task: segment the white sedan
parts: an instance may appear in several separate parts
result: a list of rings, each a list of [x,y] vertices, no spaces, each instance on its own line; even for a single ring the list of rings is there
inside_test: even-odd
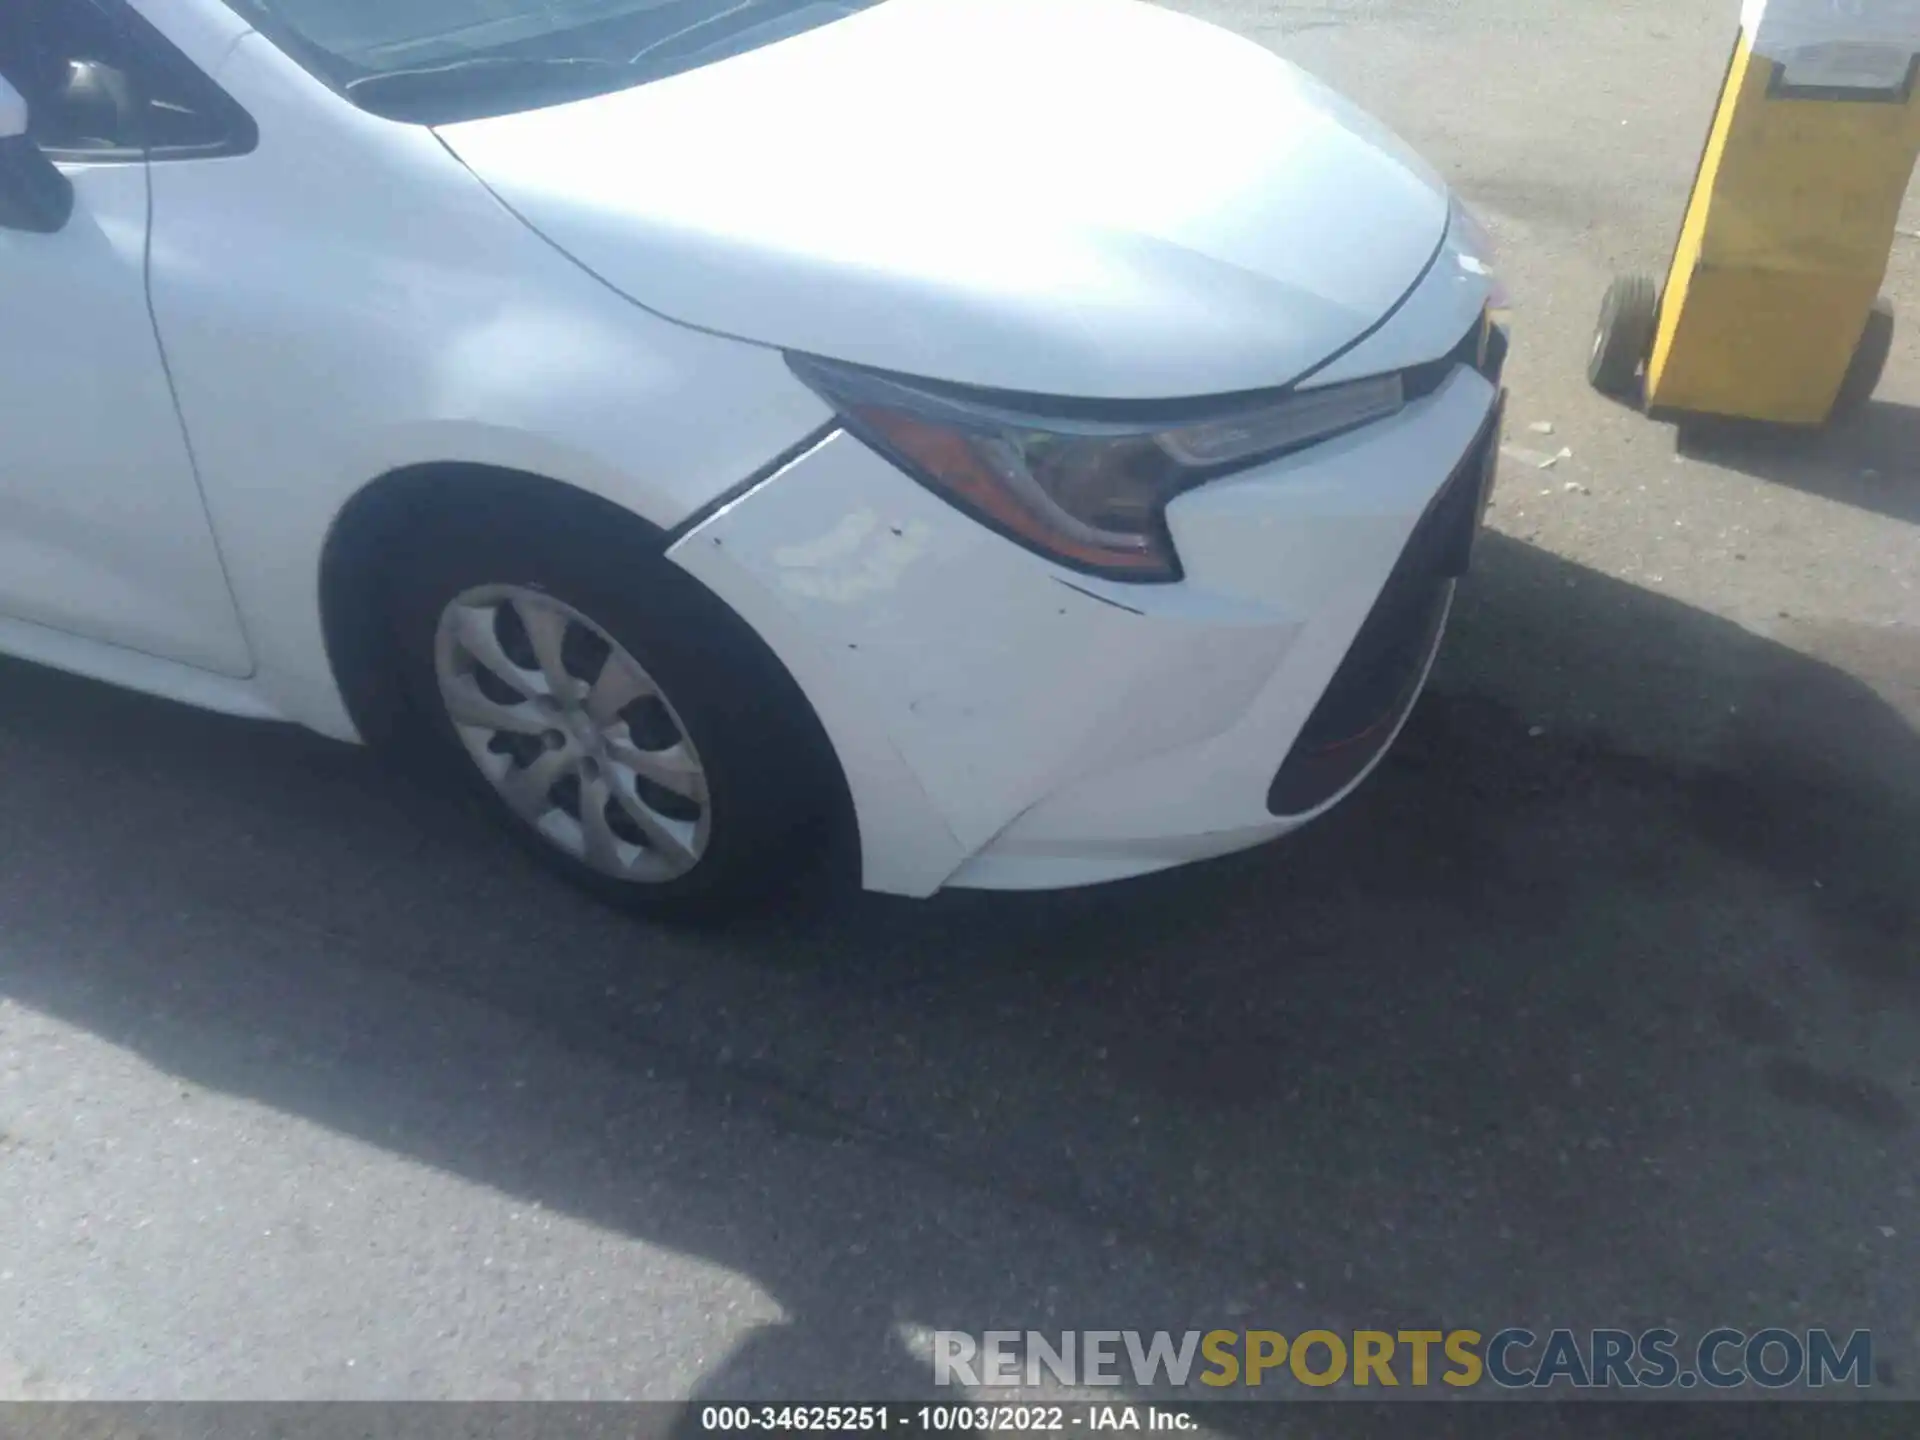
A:
[[[1388,133],[1292,66],[1234,35],[1134,0],[3,0],[0,19],[0,651],[201,706],[399,746],[467,786],[536,853],[610,900],[662,912],[741,902],[840,825],[874,891],[1066,886],[1130,876],[1270,840],[1338,802],[1388,748],[1425,680],[1480,521],[1497,454],[1506,330],[1483,236],[1433,173]]]

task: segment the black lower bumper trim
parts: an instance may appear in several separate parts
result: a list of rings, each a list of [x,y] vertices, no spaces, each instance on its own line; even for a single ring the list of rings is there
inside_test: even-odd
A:
[[[1420,520],[1358,634],[1270,787],[1266,807],[1275,816],[1301,816],[1326,804],[1361,777],[1389,745],[1414,704],[1441,639],[1456,580],[1465,573],[1496,469],[1504,397],[1494,406],[1475,441]]]

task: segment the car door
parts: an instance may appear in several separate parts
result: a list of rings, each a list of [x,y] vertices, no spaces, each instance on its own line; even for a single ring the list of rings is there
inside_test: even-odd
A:
[[[0,226],[0,615],[229,675],[249,674],[252,665],[208,520],[148,304],[149,163],[165,163],[171,141],[210,145],[214,126],[198,123],[209,106],[157,34],[107,0],[0,0],[0,72],[28,103],[29,136],[73,185],[72,214],[56,232]]]

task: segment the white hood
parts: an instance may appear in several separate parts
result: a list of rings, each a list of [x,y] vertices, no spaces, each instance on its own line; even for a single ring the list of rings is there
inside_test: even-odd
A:
[[[1282,385],[1361,335],[1402,299],[1434,255],[1448,224],[1445,186],[1390,134],[1291,65],[1229,33],[1134,0],[893,0],[756,51],[627,91],[537,111],[442,127],[444,142],[531,226],[632,300],[675,320],[741,338],[912,375],[1031,393],[1104,398],[1171,398]]]

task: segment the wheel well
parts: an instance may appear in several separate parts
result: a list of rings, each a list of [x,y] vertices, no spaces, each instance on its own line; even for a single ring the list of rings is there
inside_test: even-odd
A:
[[[318,583],[322,625],[330,667],[354,725],[367,743],[378,748],[401,738],[406,716],[392,684],[394,659],[388,625],[390,576],[421,529],[451,505],[498,510],[505,516],[530,506],[578,508],[583,519],[625,526],[634,532],[637,542],[659,549],[665,534],[641,518],[573,486],[528,473],[471,464],[429,464],[390,472],[361,489],[336,518],[323,549]]]
[[[572,485],[529,473],[467,464],[423,465],[389,473],[359,491],[337,517],[323,550],[318,584],[324,639],[335,680],[359,735],[372,747],[391,749],[404,743],[412,732],[403,687],[391,682],[398,666],[390,624],[389,582],[413,543],[438,514],[457,504],[465,513],[495,511],[506,526],[531,510],[550,520],[559,511],[568,512],[593,534],[630,534],[636,550],[662,555],[670,542],[667,532],[625,509]],[[807,724],[809,741],[825,769],[832,832],[857,844],[856,816],[843,768],[813,708],[784,665],[745,622],[737,622],[764,659],[774,683],[784,684]]]

